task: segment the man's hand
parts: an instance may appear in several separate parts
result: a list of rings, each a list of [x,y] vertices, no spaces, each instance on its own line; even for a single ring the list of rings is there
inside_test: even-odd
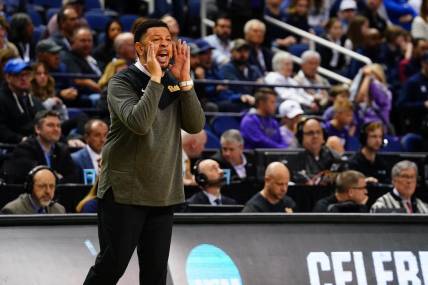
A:
[[[172,74],[175,78],[181,82],[183,81],[187,81],[191,80],[190,71],[190,47],[184,42],[178,40],[177,42],[173,42],[173,56],[174,64],[170,65],[169,68]]]
[[[71,147],[77,148],[81,148],[85,147],[86,144],[79,139],[69,139],[67,142],[68,146]]]
[[[255,98],[253,96],[246,94],[243,95],[242,94],[240,98],[242,102],[247,104],[250,105],[254,105],[255,103]]]
[[[68,88],[61,90],[59,95],[63,98],[69,100],[73,100],[77,97],[78,93],[76,89],[72,87],[71,87],[69,88]]]
[[[147,56],[146,60],[145,67],[147,70],[151,75],[151,80],[160,83],[161,81],[162,74],[162,70],[160,65],[156,58],[157,49],[156,51],[155,49],[155,45],[151,42],[149,42],[147,46]]]

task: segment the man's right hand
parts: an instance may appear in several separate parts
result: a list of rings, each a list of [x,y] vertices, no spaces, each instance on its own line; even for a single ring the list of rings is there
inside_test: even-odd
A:
[[[69,100],[73,100],[77,97],[78,93],[76,89],[72,87],[64,89],[61,90],[59,95],[63,98]]]
[[[162,70],[160,65],[156,58],[156,54],[157,52],[155,49],[155,45],[151,42],[149,42],[147,46],[147,55],[145,67],[151,75],[151,80],[156,81],[154,82],[160,83],[161,81],[162,74]]]

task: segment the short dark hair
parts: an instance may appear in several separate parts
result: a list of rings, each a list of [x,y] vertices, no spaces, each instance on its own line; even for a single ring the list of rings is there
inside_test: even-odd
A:
[[[169,30],[167,24],[160,20],[154,19],[148,19],[139,25],[136,29],[134,35],[134,43],[136,43],[140,41],[141,39],[146,33],[149,28],[158,27],[164,27]]]
[[[74,8],[68,5],[61,7],[57,14],[57,24],[59,29],[61,29],[62,23],[64,23],[67,17],[65,13],[66,10],[71,9],[75,10]]]
[[[89,135],[91,133],[93,125],[96,123],[99,123],[107,125],[108,124],[104,121],[100,119],[90,119],[89,121],[85,123],[84,128],[84,133],[85,135]]]
[[[353,170],[348,170],[339,174],[336,178],[336,192],[339,193],[345,193],[350,189],[354,187],[357,187],[359,178],[360,179],[364,179],[365,177],[363,173]]]
[[[217,25],[218,20],[223,19],[225,19],[231,21],[231,18],[228,13],[224,12],[222,12],[218,14],[215,19],[215,25]]]
[[[263,87],[258,89],[257,89],[254,95],[255,99],[255,106],[257,107],[260,102],[262,101],[266,101],[269,95],[275,96],[276,98],[277,94],[272,88],[264,87]]]
[[[60,119],[60,115],[58,112],[51,110],[43,110],[38,112],[37,112],[34,119],[34,125],[38,127],[40,127],[42,123],[43,120],[48,117],[56,117],[59,119]]]

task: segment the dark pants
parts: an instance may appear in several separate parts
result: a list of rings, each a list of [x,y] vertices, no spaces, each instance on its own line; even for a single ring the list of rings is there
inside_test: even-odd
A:
[[[90,268],[84,284],[100,284],[105,285],[112,284],[116,284],[125,271],[127,266],[136,247],[139,261],[140,273],[140,284],[145,285],[162,285],[166,284],[167,267],[171,238],[173,219],[173,207],[157,207],[135,206],[120,204],[114,202],[112,189],[108,190],[103,199],[98,199],[98,231],[100,246],[100,252],[96,258],[95,265]]]

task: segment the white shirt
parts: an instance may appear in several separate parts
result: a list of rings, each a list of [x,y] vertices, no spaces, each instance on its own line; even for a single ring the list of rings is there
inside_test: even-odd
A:
[[[242,164],[236,165],[233,166],[236,172],[240,178],[246,178],[246,169],[245,167],[247,163],[246,157],[243,154],[242,156]]]
[[[216,199],[220,200],[220,206],[221,204],[221,195],[218,196],[218,197],[211,194],[205,191],[202,192],[208,197],[210,204],[215,206],[219,205],[215,202]]]
[[[98,165],[99,165],[98,161],[101,159],[101,155],[92,150],[90,146],[88,145],[85,146],[85,147],[87,150],[91,159],[94,170],[95,169],[97,176],[99,173],[99,169]]]
[[[292,100],[297,102],[302,105],[310,106],[314,99],[311,95],[305,92],[303,88],[296,88],[278,87],[273,88],[277,93],[279,97],[279,101]],[[269,72],[265,77],[265,82],[269,84],[279,84],[297,86],[300,84],[297,81],[290,77],[285,77],[278,72]]]

